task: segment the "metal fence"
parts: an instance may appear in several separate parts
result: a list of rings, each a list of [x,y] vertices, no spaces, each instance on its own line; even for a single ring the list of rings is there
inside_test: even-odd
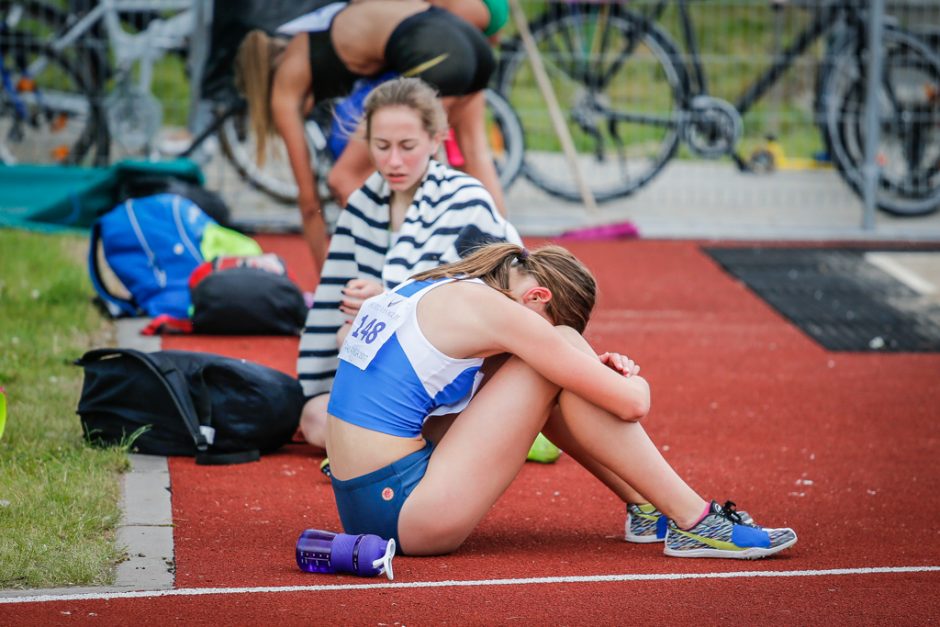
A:
[[[637,220],[648,226],[647,233],[668,232],[667,224],[710,224],[700,235],[747,234],[749,215],[784,228],[810,224],[826,211],[836,225],[894,228],[892,213],[928,213],[940,204],[940,3],[927,0],[633,0],[615,3],[520,0],[526,24],[552,92],[540,92],[537,67],[516,23],[505,26],[495,49],[500,64],[490,86],[507,97],[521,121],[526,143],[525,173],[506,192],[511,219],[529,233],[550,233],[588,221]],[[157,102],[159,127],[148,156],[162,157],[180,150],[211,121],[212,102],[201,98],[215,26],[227,3],[192,0],[187,54],[165,56],[155,67],[149,91],[124,100],[134,115],[109,114],[112,123],[126,122]],[[300,224],[294,208],[253,189],[234,169],[211,137],[196,153],[211,187],[222,193],[241,217],[276,227]],[[599,209],[586,211],[584,191],[572,177],[580,171]],[[881,65],[882,82],[868,91],[867,72]],[[557,99],[563,126],[553,124],[547,104]],[[111,159],[135,152],[112,141]],[[940,218],[930,216],[918,219],[940,233]],[[572,159],[562,148],[567,134],[577,155]],[[105,92],[99,105],[113,109],[114,95]]]

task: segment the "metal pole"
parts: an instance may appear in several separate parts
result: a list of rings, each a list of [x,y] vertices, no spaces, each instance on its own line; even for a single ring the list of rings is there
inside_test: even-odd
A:
[[[191,132],[198,133],[205,124],[204,116],[200,109],[202,98],[202,83],[204,76],[206,62],[209,55],[209,48],[211,36],[211,27],[213,16],[213,0],[193,0],[192,4],[193,16],[193,31],[190,37],[187,63],[190,75],[190,92],[189,125]]]
[[[883,60],[882,39],[884,15],[884,0],[870,0],[870,6],[867,32],[868,36],[868,51],[866,85],[865,130],[865,162],[863,168],[863,194],[864,208],[862,226],[863,230],[873,230],[875,226],[876,196],[880,174],[877,159],[878,148],[880,143],[879,106],[879,84],[882,73]]]

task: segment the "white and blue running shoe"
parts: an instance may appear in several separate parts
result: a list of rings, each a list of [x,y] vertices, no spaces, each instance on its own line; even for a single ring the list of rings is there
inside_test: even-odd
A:
[[[727,511],[712,500],[709,512],[696,526],[688,530],[680,529],[673,521],[669,520],[665,541],[664,553],[669,556],[679,557],[753,559],[772,555],[789,547],[796,543],[798,535],[790,528],[771,529],[744,523],[740,514],[730,509]]]
[[[646,543],[661,542],[665,540],[669,520],[653,505],[649,503],[643,504],[627,504],[626,509],[625,534],[625,540],[634,543]],[[727,500],[723,509],[740,517],[740,524],[750,525],[754,524],[750,515],[745,511],[735,511],[735,503]]]

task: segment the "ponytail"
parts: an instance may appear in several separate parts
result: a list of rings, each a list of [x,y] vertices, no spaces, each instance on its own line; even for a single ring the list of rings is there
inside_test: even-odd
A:
[[[236,86],[247,101],[251,129],[256,141],[256,160],[259,166],[264,165],[266,144],[269,136],[275,133],[270,104],[271,83],[276,65],[286,45],[283,39],[272,37],[260,29],[249,32],[239,47],[235,60],[235,76]]]
[[[416,281],[443,278],[478,278],[491,287],[509,295],[509,276],[511,266],[518,261],[525,251],[523,247],[509,243],[499,243],[483,246],[462,260],[419,273],[413,276]]]

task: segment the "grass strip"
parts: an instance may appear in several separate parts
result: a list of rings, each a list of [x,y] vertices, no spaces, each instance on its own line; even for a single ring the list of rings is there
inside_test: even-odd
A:
[[[120,473],[129,467],[125,449],[95,449],[85,445],[76,409],[82,383],[82,370],[71,363],[89,348],[113,343],[112,326],[93,305],[89,297],[93,293],[83,261],[88,239],[72,235],[50,235],[0,229],[0,386],[5,388],[9,416],[0,447],[0,588],[23,588],[106,584],[112,580],[114,564],[122,558],[122,551],[114,545],[114,533],[119,520]]]

